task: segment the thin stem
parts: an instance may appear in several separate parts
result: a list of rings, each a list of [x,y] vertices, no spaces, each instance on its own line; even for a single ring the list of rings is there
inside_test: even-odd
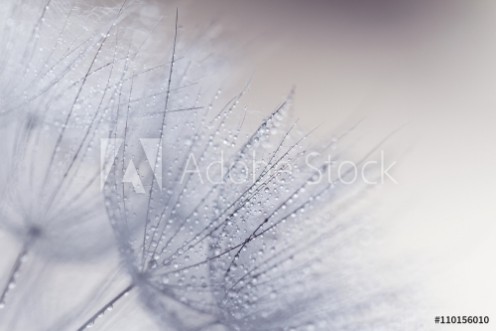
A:
[[[17,256],[9,274],[8,279],[1,293],[0,298],[0,307],[3,307],[6,303],[6,298],[11,290],[14,283],[20,271],[24,261],[24,259],[28,253],[29,248],[31,243],[27,242],[30,240],[25,241],[21,250]]]
[[[97,319],[101,316],[110,308],[127,294],[133,289],[135,285],[132,283],[118,294],[110,301],[106,304],[87,320],[82,326],[77,329],[77,331],[82,331],[89,327],[93,325]]]

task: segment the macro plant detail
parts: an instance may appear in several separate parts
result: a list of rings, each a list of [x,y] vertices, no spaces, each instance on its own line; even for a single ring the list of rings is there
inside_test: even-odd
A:
[[[29,291],[17,295],[18,288],[36,286],[43,297],[44,283],[29,279],[33,272],[28,265],[37,259],[48,266],[88,265],[118,256],[116,277],[126,284],[108,295],[106,283],[96,286],[94,297],[73,304],[68,311],[60,311],[29,330],[65,330],[106,329],[105,320],[131,293],[137,296],[137,309],[143,309],[156,322],[157,330],[404,330],[389,313],[403,314],[408,311],[400,297],[401,290],[366,281],[366,275],[343,258],[361,233],[362,218],[349,210],[370,188],[364,184],[344,185],[352,171],[340,172],[342,182],[315,181],[315,177],[333,167],[324,157],[331,149],[338,159],[351,153],[338,145],[351,134],[347,131],[322,147],[312,142],[312,134],[300,130],[292,113],[293,91],[258,123],[243,105],[250,84],[230,99],[217,89],[216,68],[210,68],[200,44],[192,46],[182,40],[180,11],[167,12],[163,18],[140,13],[143,3],[129,0],[103,6],[79,1],[49,0],[45,2],[8,0],[1,13],[0,97],[0,151],[4,159],[0,165],[0,227],[13,238],[18,252],[0,278],[0,330],[28,328],[15,318],[15,308],[29,298]],[[357,160],[358,165],[366,163],[382,143]],[[304,161],[312,152],[319,152],[312,167]],[[100,300],[104,291],[109,300]]]

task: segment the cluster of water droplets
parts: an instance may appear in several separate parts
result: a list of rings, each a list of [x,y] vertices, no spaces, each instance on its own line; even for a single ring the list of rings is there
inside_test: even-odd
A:
[[[128,117],[122,131],[123,147],[119,149],[106,188],[107,210],[119,241],[121,253],[133,278],[132,283],[147,306],[161,316],[167,325],[179,330],[188,329],[200,330],[218,327],[239,330],[264,330],[279,329],[310,330],[315,326],[312,321],[325,316],[318,305],[324,305],[335,293],[317,285],[325,258],[326,240],[342,222],[327,217],[319,218],[330,202],[346,196],[348,190],[327,182],[314,183],[310,179],[330,166],[321,161],[317,168],[309,167],[304,158],[312,151],[305,135],[300,133],[291,117],[292,94],[246,135],[244,131],[246,119],[251,117],[249,110],[240,106],[247,89],[220,105],[218,91],[209,102],[205,95],[191,92],[191,75],[183,75],[183,63],[177,62],[178,46],[174,43],[163,90],[156,94],[141,107],[133,104],[129,111],[134,117]],[[124,178],[130,165],[136,168],[143,190],[139,190]],[[155,145],[144,146],[142,137],[154,138]],[[319,329],[326,329],[328,325],[322,322]],[[148,114],[159,114],[158,118],[151,118]]]

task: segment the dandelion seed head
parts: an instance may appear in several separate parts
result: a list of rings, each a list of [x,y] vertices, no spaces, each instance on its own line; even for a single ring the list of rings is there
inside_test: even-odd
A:
[[[116,58],[117,48],[103,42],[118,35],[95,35],[95,31],[107,31],[109,18],[115,18],[115,8],[100,8],[97,15],[83,25],[87,17],[84,9],[73,6],[68,1],[26,2],[7,1],[1,14],[10,19],[0,21],[6,25],[0,35],[3,41],[0,59],[0,101],[2,105],[0,115],[3,161],[0,167],[0,213],[2,217],[1,227],[22,241],[31,241],[39,246],[33,252],[68,259],[83,259],[85,255],[101,254],[103,248],[112,245],[100,192],[95,177],[99,174],[98,147],[100,138],[109,134],[109,125],[112,121],[110,110],[116,95],[115,85],[123,79],[117,68],[126,58]],[[32,229],[37,229],[38,235],[34,236]]]

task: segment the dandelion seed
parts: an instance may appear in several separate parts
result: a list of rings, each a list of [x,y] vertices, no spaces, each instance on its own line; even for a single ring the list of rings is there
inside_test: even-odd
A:
[[[125,60],[117,59],[117,45],[111,45],[110,36],[96,38],[89,33],[82,33],[73,39],[78,18],[74,14],[74,8],[64,8],[65,2],[49,1],[40,9],[40,2],[21,5],[15,1],[8,1],[5,5],[5,12],[15,24],[8,22],[0,37],[6,42],[0,56],[0,101],[2,108],[0,113],[3,162],[0,166],[1,179],[0,200],[0,227],[8,232],[21,243],[21,248],[0,293],[1,301],[6,302],[24,267],[25,256],[32,253],[45,258],[63,260],[82,260],[100,255],[112,246],[111,233],[107,228],[103,202],[98,186],[99,168],[94,149],[95,144],[103,134],[108,136],[109,108],[118,90],[114,85],[126,78],[118,73],[118,68]],[[107,64],[99,67],[95,64],[97,59]]]
[[[176,73],[177,20],[163,98],[155,107],[164,107],[161,120],[151,123],[126,119],[123,148],[118,151],[106,188],[108,213],[117,236],[122,255],[132,279],[131,284],[111,301],[112,305],[128,291],[137,291],[143,303],[167,327],[179,330],[201,330],[220,325],[229,329],[244,330],[281,329],[299,329],[316,327],[312,322],[326,314],[317,307],[326,304],[332,289],[307,286],[318,279],[316,271],[322,247],[310,253],[336,230],[335,222],[324,223],[314,216],[324,203],[344,198],[347,191],[327,182],[313,185],[311,179],[317,171],[323,171],[329,166],[323,163],[317,170],[304,165],[304,157],[310,150],[303,148],[306,136],[299,136],[288,117],[291,97],[278,107],[243,141],[239,127],[233,125],[238,117],[236,110],[245,90],[214,114],[194,112],[195,116],[176,116],[170,109],[184,98],[174,92],[179,91],[184,78]],[[122,181],[128,165],[147,164],[134,174],[149,189],[144,192]],[[142,134],[154,135],[157,143],[150,153],[139,141]],[[80,331],[96,320],[98,312],[82,326]],[[210,172],[214,164],[219,166],[214,175]],[[323,322],[319,329],[325,329],[330,325]],[[335,309],[335,305],[328,305],[327,310]]]

